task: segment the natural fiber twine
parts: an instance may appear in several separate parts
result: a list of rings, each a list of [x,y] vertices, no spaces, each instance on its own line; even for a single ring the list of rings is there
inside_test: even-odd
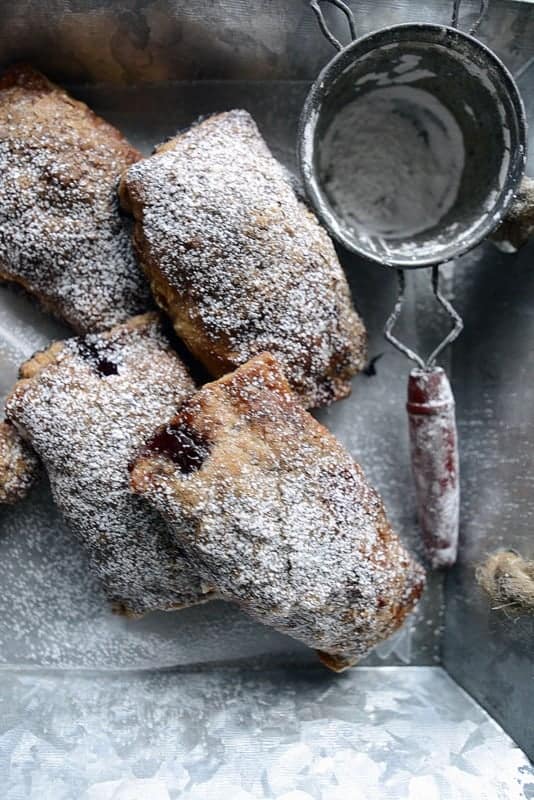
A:
[[[476,579],[495,604],[493,610],[502,609],[515,614],[527,613],[534,614],[534,561],[528,561],[522,558],[518,553],[511,551],[499,551],[487,557],[487,560],[476,569]]]

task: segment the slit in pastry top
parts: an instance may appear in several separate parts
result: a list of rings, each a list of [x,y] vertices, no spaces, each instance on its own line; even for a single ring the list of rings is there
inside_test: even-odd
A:
[[[195,387],[184,365],[171,348],[163,332],[157,314],[151,313],[134,318],[106,332],[59,342],[35,356],[21,368],[21,377],[7,401],[6,414],[39,455],[48,473],[54,498],[67,522],[89,555],[90,564],[116,608],[135,616],[156,609],[168,610],[201,602],[211,596],[158,514],[130,491],[128,467],[135,455],[162,419],[171,417],[182,402],[194,392]]]
[[[132,488],[151,503],[162,515],[205,581],[260,622],[268,624],[318,650],[326,665],[337,670],[355,663],[400,626],[416,604],[424,585],[424,573],[392,530],[380,498],[350,455],[325,428],[303,409],[288,384],[278,363],[270,354],[262,354],[216,382],[208,384],[182,405],[176,416],[152,437],[134,462],[131,474]],[[195,468],[184,467],[182,457],[196,452]]]

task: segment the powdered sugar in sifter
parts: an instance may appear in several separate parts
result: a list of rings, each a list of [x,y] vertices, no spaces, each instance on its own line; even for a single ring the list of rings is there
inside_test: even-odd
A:
[[[513,78],[497,56],[473,36],[488,6],[487,0],[481,1],[479,17],[468,34],[457,29],[461,0],[454,0],[451,26],[424,24],[395,25],[356,39],[354,14],[343,0],[327,0],[345,14],[353,41],[344,48],[327,25],[318,0],[310,2],[325,36],[340,51],[322,71],[310,90],[301,116],[298,155],[306,192],[318,216],[337,240],[349,250],[385,266],[397,268],[399,284],[398,300],[385,326],[386,339],[417,365],[409,374],[407,403],[413,468],[420,521],[429,558],[435,568],[453,564],[457,554],[459,491],[458,449],[453,396],[445,371],[435,363],[443,349],[455,340],[462,330],[461,318],[439,290],[439,264],[463,254],[481,242],[499,225],[511,204],[526,164],[526,125],[523,105]],[[406,269],[430,267],[434,296],[453,321],[452,329],[426,360],[392,335],[403,306]]]

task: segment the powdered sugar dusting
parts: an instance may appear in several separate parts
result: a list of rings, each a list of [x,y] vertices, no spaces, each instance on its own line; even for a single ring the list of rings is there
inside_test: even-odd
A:
[[[212,116],[161,147],[156,155],[129,168],[122,186],[125,202],[137,219],[135,239],[139,256],[152,282],[155,297],[172,318],[177,332],[214,375],[224,374],[260,352],[273,352],[281,362],[290,382],[309,406],[323,405],[350,392],[350,378],[365,364],[365,337],[363,325],[353,309],[346,281],[329,238],[294,192],[286,171],[272,156],[251,117],[243,110]]]
[[[326,132],[320,153],[320,163],[326,192],[336,212],[351,230],[386,239],[406,239],[436,226],[456,202],[464,168],[465,154],[462,132],[454,116],[434,95],[420,88],[389,85],[372,90],[353,100],[339,112]],[[403,80],[415,80],[422,75],[402,75]]]
[[[21,284],[40,299],[46,308],[81,332],[107,328],[150,306],[148,290],[133,253],[128,222],[120,214],[116,190],[120,172],[141,157],[116,130],[30,68],[11,69],[0,81],[0,276]]]
[[[159,326],[156,315],[144,315],[105,334],[67,340],[36,356],[21,369],[25,379],[19,382],[6,404],[7,416],[29,440],[46,465],[54,497],[66,520],[88,552],[92,568],[102,582],[110,600],[133,613],[193,603],[205,598],[200,582],[186,563],[158,516],[129,491],[128,463],[144,440],[160,421],[172,415],[179,403],[195,389],[183,365],[170,348]]]
[[[298,405],[273,357],[261,355],[219,382],[207,385],[183,407],[168,429],[170,434],[192,430],[207,442],[208,453],[200,469],[185,476],[165,454],[151,448],[136,461],[131,482],[167,519],[203,578],[257,619],[323,652],[323,661],[338,670],[364,657],[371,647],[397,629],[416,602],[423,588],[423,573],[391,530],[379,495],[368,485],[360,468],[334,438]]]
[[[459,465],[454,400],[449,382],[443,369],[438,367],[431,370],[412,369],[409,380],[408,403],[412,460],[420,521],[428,557],[434,567],[451,566],[456,560],[458,541],[459,515]]]
[[[0,426],[0,502],[9,504],[17,502],[25,496],[33,483],[39,471],[38,460],[33,452],[19,436],[12,426],[4,422]]]

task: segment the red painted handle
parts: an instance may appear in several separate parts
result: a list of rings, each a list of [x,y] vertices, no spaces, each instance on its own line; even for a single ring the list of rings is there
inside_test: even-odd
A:
[[[458,448],[454,397],[447,377],[443,369],[436,367],[429,370],[415,369],[409,375],[407,408],[409,419],[412,466],[415,483],[419,520],[422,530],[427,555],[433,567],[446,567],[454,564],[457,554],[459,515],[459,471]]]

